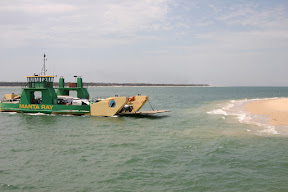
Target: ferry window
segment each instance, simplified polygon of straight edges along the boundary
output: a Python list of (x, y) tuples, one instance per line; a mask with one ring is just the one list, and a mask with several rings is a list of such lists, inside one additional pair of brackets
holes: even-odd
[(34, 93), (34, 97), (31, 102), (33, 104), (41, 104), (42, 102), (42, 92), (40, 91), (35, 91)]

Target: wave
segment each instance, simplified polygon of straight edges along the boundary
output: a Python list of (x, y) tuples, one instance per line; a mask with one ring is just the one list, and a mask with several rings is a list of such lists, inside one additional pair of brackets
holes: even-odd
[(18, 113), (16, 112), (9, 112), (10, 115), (14, 115)]
[[(71, 117), (75, 117), (75, 115), (69, 114), (52, 114), (38, 113), (24, 113), (25, 115), (34, 116), (56, 116)], [(85, 117), (84, 114), (83, 117)]]
[[(251, 99), (235, 100), (231, 100), (225, 103), (219, 104), (219, 108), (213, 110), (206, 113), (213, 115), (222, 115), (222, 119), (226, 119), (227, 116), (233, 116), (237, 118), (240, 123), (255, 125), (262, 128), (263, 129), (258, 130), (257, 132), (261, 134), (279, 134), (279, 133), (276, 129), (281, 126), (276, 126), (269, 124), (270, 119), (266, 116), (253, 114), (245, 110), (245, 105), (249, 102), (261, 100), (274, 99), (278, 99), (276, 98), (264, 98), (260, 99), (259, 98), (255, 99)], [(251, 131), (248, 128), (247, 131)]]
[(25, 115), (38, 116), (50, 116), (50, 114), (40, 113), (25, 113)]

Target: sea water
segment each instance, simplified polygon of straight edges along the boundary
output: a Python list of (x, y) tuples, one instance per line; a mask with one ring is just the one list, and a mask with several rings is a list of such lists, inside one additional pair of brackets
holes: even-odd
[[(243, 105), (250, 100), (268, 98), (288, 97), (288, 87), (90, 87), (90, 97), (129, 96), (140, 94), (150, 96), (150, 103), (146, 104), (144, 110), (172, 110), (168, 113), (141, 117), (99, 117), (83, 116), (5, 113), (0, 113), (0, 191), (122, 191), (260, 191), (288, 191), (288, 127), (282, 126), (271, 126), (265, 117), (254, 116), (244, 111)], [(0, 94), (11, 93), (21, 93), (21, 88), (0, 88)]]

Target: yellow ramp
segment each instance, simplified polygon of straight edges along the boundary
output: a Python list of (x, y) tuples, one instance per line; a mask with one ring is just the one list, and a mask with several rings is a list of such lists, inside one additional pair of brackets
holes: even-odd
[(12, 94), (5, 94), (4, 97), (6, 100), (11, 100), (15, 98), (15, 97), (20, 98), (20, 95)]
[(147, 96), (134, 96), (129, 98), (129, 102), (128, 104), (133, 106), (133, 110), (131, 111), (135, 112), (139, 111), (146, 102), (148, 101), (149, 97)]
[(96, 103), (90, 105), (90, 112), (91, 116), (113, 116), (119, 112), (124, 106), (128, 101), (128, 97), (111, 97)]

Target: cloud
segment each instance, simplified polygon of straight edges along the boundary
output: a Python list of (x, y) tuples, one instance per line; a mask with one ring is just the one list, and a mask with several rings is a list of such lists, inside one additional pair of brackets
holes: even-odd
[[(106, 47), (138, 44), (147, 40), (156, 41), (154, 40), (171, 42), (175, 39), (180, 38), (186, 38), (192, 42), (195, 40), (208, 43), (212, 41), (217, 41), (216, 37), (225, 34), (232, 38), (237, 38), (247, 36), (253, 37), (256, 33), (261, 36), (265, 36), (270, 34), (276, 39), (275, 35), (281, 35), (285, 40), (288, 23), (287, 7), (280, 5), (269, 7), (260, 8), (256, 5), (252, 3), (246, 4), (241, 4), (237, 3), (224, 5), (213, 1), (197, 2), (193, 2), (169, 0), (143, 0), (139, 1), (131, 0), (118, 0), (89, 2), (84, 0), (81, 3), (77, 1), (51, 1), (47, 2), (29, 1), (16, 1), (12, 4), (6, 1), (0, 2), (1, 11), (2, 17), (0, 17), (0, 39), (1, 43), (0, 47), (21, 47), (25, 46), (42, 47)], [(204, 36), (211, 36), (214, 32), (215, 40), (211, 38), (204, 38)]]
[[(188, 13), (181, 13), (186, 16), (186, 22), (185, 24), (186, 28), (185, 33), (177, 33), (181, 36), (188, 38), (190, 35), (191, 44), (185, 44), (185, 48), (189, 47), (198, 53), (210, 51), (211, 52), (220, 52), (232, 53), (230, 52), (257, 51), (283, 49), (288, 48), (288, 36), (287, 32), (288, 28), (288, 23), (287, 6), (281, 4), (277, 4), (274, 6), (268, 6), (260, 7), (259, 5), (250, 3), (243, 4), (235, 3), (231, 5), (227, 4), (223, 5), (216, 2), (215, 3), (211, 3), (205, 8), (209, 9), (209, 13), (205, 15), (197, 14), (199, 19), (195, 19), (192, 15), (199, 10), (195, 7), (188, 12), (194, 12), (188, 17)], [(204, 7), (200, 3), (198, 7)]]
[(216, 20), (220, 21), (228, 25), (237, 25), (255, 27), (263, 28), (272, 27), (283, 28), (288, 28), (287, 7), (282, 6), (280, 5), (276, 7), (269, 7), (262, 9), (257, 8), (259, 7), (251, 6), (243, 5), (243, 6), (235, 8), (231, 8), (230, 12), (224, 14), (216, 18)]
[[(235, 1), (225, 0), (221, 1), (207, 0), (190, 1), (182, 0), (99, 0), (95, 1), (87, 0), (64, 0), (60, 2), (56, 0), (43, 1), (25, 0), (14, 0), (13, 4), (9, 1), (0, 1), (0, 48), (7, 51), (1, 56), (1, 63), (14, 63), (18, 65), (22, 60), (10, 62), (9, 53), (13, 56), (13, 51), (9, 52), (8, 47), (15, 51), (26, 50), (24, 56), (29, 53), (35, 57), (35, 51), (49, 50), (51, 56), (56, 54), (64, 71), (71, 66), (77, 66), (81, 63), (81, 69), (77, 68), (77, 71), (92, 71), (89, 78), (95, 81), (94, 71), (106, 71), (99, 79), (105, 79), (111, 74), (109, 81), (117, 80), (129, 80), (131, 76), (123, 77), (128, 68), (131, 69), (138, 64), (146, 67), (140, 71), (134, 72), (133, 78), (139, 82), (148, 80), (143, 77), (153, 69), (153, 76), (150, 80), (154, 82), (158, 80), (162, 82), (174, 81), (183, 78), (193, 82), (194, 80), (207, 82), (219, 78), (219, 81), (231, 83), (225, 80), (227, 69), (231, 77), (238, 77), (235, 81), (240, 81), (242, 77), (232, 67), (243, 66), (243, 70), (257, 63), (257, 67), (251, 69), (258, 74), (257, 68), (263, 63), (269, 66), (270, 61), (284, 71), (283, 66), (287, 64), (288, 32), (288, 5), (283, 1)], [(96, 54), (98, 63), (102, 63), (101, 67), (95, 64)], [(107, 73), (106, 66), (113, 66)], [(7, 61), (2, 61), (5, 55)]]
[[(138, 35), (135, 39), (135, 33), (157, 31), (162, 30), (165, 22), (168, 9), (168, 0), (153, 0), (135, 1), (131, 0), (121, 1), (114, 0), (109, 2), (101, 1), (78, 4), (74, 2), (68, 3), (62, 3), (52, 2), (46, 3), (32, 2), (24, 4), (19, 2), (13, 5), (0, 3), (3, 14), (8, 16), (7, 18), (0, 20), (0, 38), (2, 47), (25, 46), (51, 46), (74, 47), (86, 47), (101, 46), (111, 44), (111, 39), (115, 40), (113, 44), (124, 43), (131, 39), (132, 43), (141, 39)], [(152, 35), (142, 35), (144, 39)], [(121, 38), (116, 40), (119, 36)]]
[(287, 41), (288, 43), (288, 35), (285, 31), (269, 30), (263, 31), (256, 30), (249, 32), (230, 32), (228, 31), (219, 33), (215, 32), (201, 34), (197, 35), (197, 38), (207, 42), (203, 45), (197, 46), (200, 50), (201, 47), (211, 47), (215, 48), (215, 52), (219, 51), (219, 49), (225, 50), (228, 54), (229, 52), (242, 51), (258, 51), (278, 49), (284, 48), (288, 48)]
[(2, 5), (1, 10), (7, 12), (22, 12), (30, 14), (38, 14), (55, 13), (59, 13), (63, 14), (65, 12), (73, 11), (77, 9), (78, 8), (72, 5), (59, 3), (58, 3), (36, 2), (38, 1), (34, 2), (22, 4), (19, 1), (17, 4), (17, 2), (13, 5), (8, 4), (4, 5)]
[(126, 1), (125, 3), (117, 4), (110, 4), (106, 5), (105, 18), (105, 23), (107, 32), (123, 32), (127, 33), (128, 32), (148, 31), (159, 30), (159, 23), (166, 21), (166, 17), (168, 10), (167, 1), (162, 0), (154, 1), (149, 0), (143, 1), (135, 1)]

